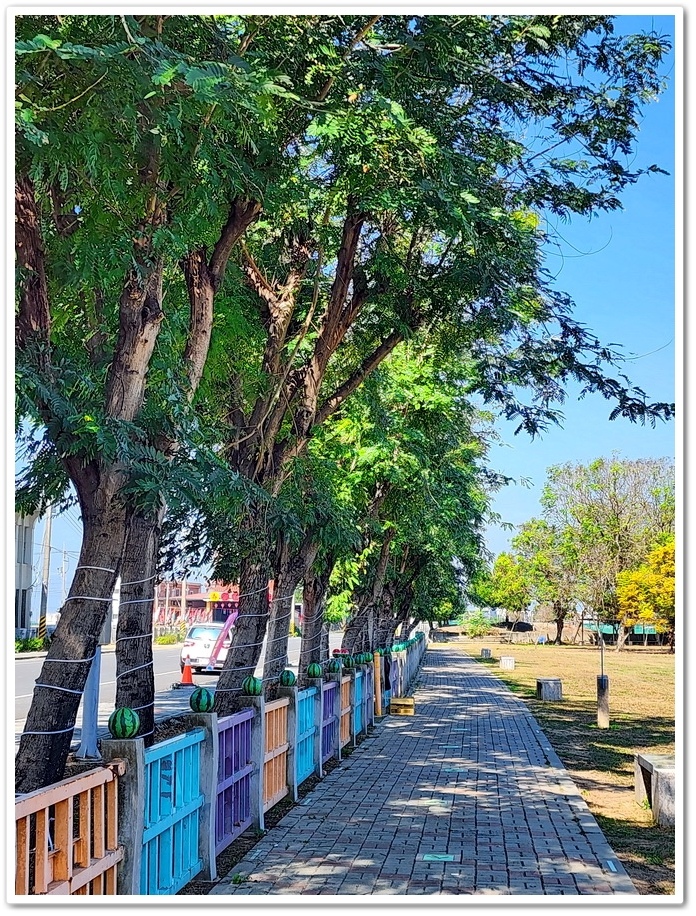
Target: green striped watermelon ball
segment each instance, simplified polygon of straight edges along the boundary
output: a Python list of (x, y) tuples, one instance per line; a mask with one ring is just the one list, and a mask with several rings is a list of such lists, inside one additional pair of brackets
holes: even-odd
[(317, 663), (310, 663), (307, 668), (307, 676), (310, 678), (318, 678), (322, 677), (323, 673), (322, 667)]
[(208, 713), (212, 711), (214, 703), (214, 695), (212, 691), (206, 687), (199, 686), (194, 689), (191, 694), (189, 700), (191, 709), (195, 712), (204, 713)]
[(327, 667), (327, 671), (333, 674), (341, 672), (341, 662), (339, 658), (333, 658), (328, 662)]
[(280, 679), (280, 684), (283, 686), (294, 686), (296, 682), (296, 676), (292, 670), (287, 669), (282, 672)]
[(242, 683), (242, 693), (249, 696), (260, 696), (262, 693), (263, 687), (261, 679), (253, 676), (247, 676)]
[(140, 726), (140, 719), (138, 713), (133, 709), (126, 707), (116, 708), (110, 716), (108, 722), (108, 729), (113, 738), (120, 739), (127, 739), (134, 738), (138, 733)]

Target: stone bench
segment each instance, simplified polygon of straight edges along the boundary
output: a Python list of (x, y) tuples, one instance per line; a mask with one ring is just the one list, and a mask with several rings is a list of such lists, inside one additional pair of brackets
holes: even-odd
[(560, 678), (550, 677), (536, 678), (536, 699), (544, 701), (558, 701), (562, 700), (562, 682)]
[(640, 805), (644, 805), (646, 800), (651, 809), (654, 821), (661, 826), (675, 826), (675, 759), (673, 755), (661, 754), (645, 754), (638, 752), (634, 756), (635, 794), (636, 802)]

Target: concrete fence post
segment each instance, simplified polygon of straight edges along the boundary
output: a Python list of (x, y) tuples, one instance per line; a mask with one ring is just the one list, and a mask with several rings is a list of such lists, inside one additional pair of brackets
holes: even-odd
[(202, 862), (202, 867), (198, 877), (206, 881), (215, 881), (217, 877), (215, 845), (215, 823), (217, 804), (219, 741), (217, 723), (218, 718), (216, 713), (191, 713), (181, 717), (190, 731), (201, 726), (205, 732), (205, 738), (201, 744), (200, 775), (200, 784), (204, 802), (199, 812), (199, 852)]
[(141, 895), (141, 865), (143, 842), (145, 807), (145, 755), (144, 738), (133, 739), (101, 739), (101, 750), (103, 763), (108, 763), (116, 758), (123, 758), (126, 762), (126, 773), (118, 779), (118, 843), (123, 846), (124, 856), (117, 869), (117, 895)]

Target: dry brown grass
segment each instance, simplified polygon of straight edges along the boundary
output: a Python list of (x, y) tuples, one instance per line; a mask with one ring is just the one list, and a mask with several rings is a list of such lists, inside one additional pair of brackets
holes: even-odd
[[(599, 648), (577, 645), (560, 646), (511, 643), (497, 635), (483, 640), (457, 640), (450, 643), (489, 667), (527, 704), (573, 779), (610, 843), (641, 894), (674, 894), (675, 870), (675, 829), (653, 826), (650, 812), (640, 807), (634, 799), (633, 755), (638, 749), (658, 753), (675, 753), (675, 657), (665, 651), (632, 647), (618, 652), (608, 647), (604, 653), (604, 672), (609, 678), (610, 729), (597, 728), (597, 676), (601, 673)], [(536, 677), (561, 677), (564, 697), (558, 704), (536, 700)], [(499, 668), (500, 654), (515, 657), (515, 669), (511, 671)], [(480, 659), (482, 647), (492, 648), (492, 660)]]

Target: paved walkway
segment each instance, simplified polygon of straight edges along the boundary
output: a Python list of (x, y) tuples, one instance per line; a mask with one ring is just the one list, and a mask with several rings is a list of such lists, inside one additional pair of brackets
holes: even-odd
[(571, 779), (526, 706), (487, 668), (449, 646), (429, 648), (414, 688), (417, 715), (410, 717), (387, 716), (358, 748), (282, 819), (210, 893), (216, 895), (415, 895), (567, 895), (637, 894), (636, 889), (613, 852)]

